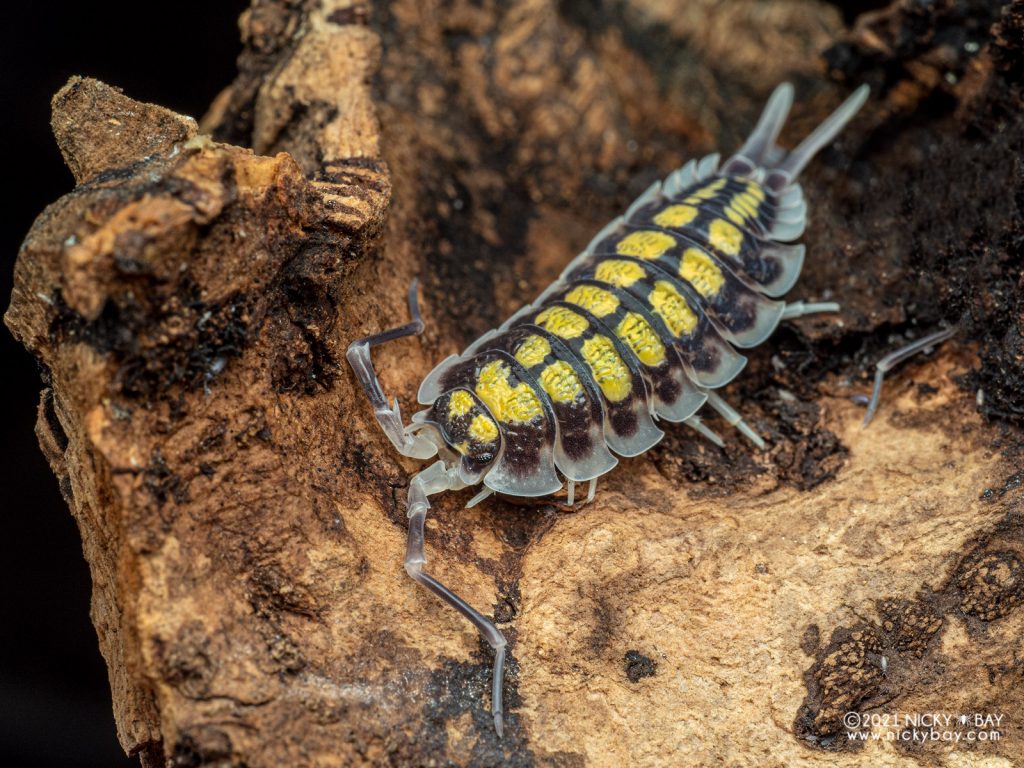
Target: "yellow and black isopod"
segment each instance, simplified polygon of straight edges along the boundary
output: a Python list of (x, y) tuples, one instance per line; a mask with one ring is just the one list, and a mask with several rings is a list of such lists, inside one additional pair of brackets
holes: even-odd
[(408, 494), (409, 529), (405, 565), (408, 574), (471, 621), (495, 651), (491, 709), (499, 736), (503, 726), (502, 687), (506, 640), (492, 622), (424, 571), (424, 526), (430, 495), (482, 484), (470, 507), (495, 492), (520, 498), (550, 495), (566, 486), (570, 505), (575, 498), (575, 483), (589, 482), (588, 500), (594, 496), (597, 478), (614, 468), (620, 457), (645, 453), (664, 436), (656, 421), (683, 422), (718, 445), (722, 440), (701, 422), (698, 413), (706, 404), (761, 448), (763, 441), (716, 392), (740, 373), (747, 359), (736, 350), (760, 345), (782, 320), (839, 309), (835, 303), (807, 304), (780, 300), (800, 275), (806, 248), (794, 243), (804, 232), (807, 206), (796, 176), (822, 147), (830, 143), (868, 98), (868, 87), (860, 87), (792, 152), (775, 145), (792, 103), (793, 88), (785, 83), (775, 90), (748, 141), (723, 164), (716, 153), (688, 163), (644, 192), (623, 215), (604, 228), (539, 298), (462, 352), (443, 361), (422, 381), (417, 400), (426, 407), (404, 425), (396, 402), (391, 406), (372, 367), (371, 347), (423, 331), (413, 284), (409, 298), (412, 323), (352, 343), (346, 356), (375, 409), (380, 425), (402, 456), (438, 460), (411, 479)]

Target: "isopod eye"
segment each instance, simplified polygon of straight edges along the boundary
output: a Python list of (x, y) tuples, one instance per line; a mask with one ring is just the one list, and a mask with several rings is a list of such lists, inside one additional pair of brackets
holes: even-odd
[(501, 434), (497, 423), (477, 396), (468, 389), (458, 388), (444, 393), (437, 398), (427, 413), (426, 420), (437, 426), (446, 445), (461, 457), (460, 463), (462, 479), (468, 484), (476, 483), (497, 457), (501, 444)]

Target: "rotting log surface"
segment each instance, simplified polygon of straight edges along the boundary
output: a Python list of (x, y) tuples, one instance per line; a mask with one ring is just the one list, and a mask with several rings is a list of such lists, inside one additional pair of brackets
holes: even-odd
[[(690, 765), (919, 765), (955, 752), (959, 765), (1018, 758), (1024, 745), (1024, 520), (1021, 515), (1022, 317), (1022, 6), (975, 2), (895, 3), (845, 26), (835, 6), (811, 2), (420, 3), (280, 2), (256, 2), (243, 18), (240, 72), (200, 125), (90, 79), (73, 79), (54, 98), (53, 129), (78, 187), (41, 214), (22, 247), (7, 324), (44, 368), (37, 433), (80, 528), (94, 583), (92, 616), (109, 669), (120, 740), (147, 765)], [(464, 512), (468, 492), (439, 498), (427, 532), (433, 572), (497, 620), (511, 640), (506, 739), (497, 741), (487, 712), (490, 653), (467, 624), (410, 583), (402, 570), (404, 486), (415, 464), (396, 461), (342, 361), (348, 341), (405, 319), (404, 290), (413, 275), (423, 279), (427, 334), (382, 348), (376, 356), (385, 385), (410, 414), (419, 377), (536, 294), (599, 227), (652, 182), (692, 156), (737, 145), (772, 86), (790, 78), (801, 96), (783, 140), (799, 138), (840, 100), (845, 85), (866, 80), (876, 92), (854, 126), (808, 170), (803, 184), (813, 208), (806, 269), (792, 296), (841, 301), (842, 317), (790, 324), (752, 355), (747, 371), (727, 392), (771, 445), (762, 455), (732, 436), (721, 451), (674, 427), (663, 444), (608, 476), (595, 502), (575, 513), (495, 499)], [(1001, 741), (974, 745), (877, 743), (850, 746), (841, 720), (844, 712), (1002, 712)], [(871, 360), (944, 321), (961, 327), (956, 341), (891, 378), (881, 414), (866, 432), (850, 396), (865, 391)]]

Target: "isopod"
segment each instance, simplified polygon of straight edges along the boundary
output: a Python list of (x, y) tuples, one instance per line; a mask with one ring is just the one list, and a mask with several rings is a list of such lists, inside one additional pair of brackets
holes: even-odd
[(698, 412), (706, 404), (761, 448), (764, 441), (715, 391), (738, 376), (747, 359), (737, 351), (764, 343), (782, 320), (839, 309), (837, 304), (782, 301), (802, 271), (806, 247), (795, 243), (805, 230), (807, 205), (797, 177), (814, 155), (832, 141), (868, 98), (868, 87), (862, 86), (790, 153), (775, 145), (792, 103), (793, 88), (785, 83), (774, 91), (747, 142), (722, 165), (716, 153), (690, 162), (646, 190), (623, 215), (608, 224), (537, 299), (458, 354), (445, 359), (422, 381), (417, 400), (426, 407), (404, 424), (396, 401), (391, 406), (374, 371), (369, 350), (380, 343), (423, 332), (414, 282), (409, 294), (411, 323), (351, 343), (346, 356), (374, 408), (380, 426), (402, 456), (439, 459), (410, 479), (407, 506), (409, 522), (405, 567), (409, 575), (472, 622), (495, 652), (492, 683), (492, 714), (499, 737), (503, 727), (502, 689), (506, 639), (492, 622), (425, 571), (424, 528), (429, 495), (481, 485), (470, 506), (494, 493), (535, 498), (567, 488), (568, 503), (574, 503), (576, 483), (589, 483), (587, 500), (594, 497), (597, 479), (614, 468), (619, 459), (644, 453), (664, 436), (656, 421), (683, 422), (718, 445), (722, 440), (701, 421)]

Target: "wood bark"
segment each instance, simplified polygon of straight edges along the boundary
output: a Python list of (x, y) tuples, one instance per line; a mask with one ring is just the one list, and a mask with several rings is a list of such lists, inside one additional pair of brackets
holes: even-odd
[[(243, 17), (239, 74), (200, 123), (76, 76), (53, 99), (53, 131), (78, 186), (40, 214), (20, 253), (7, 323), (44, 369), (37, 433), (80, 529), (94, 584), (92, 615), (110, 674), (119, 739), (145, 765), (834, 765), (843, 765), (1014, 764), (1024, 747), (1024, 519), (1021, 515), (1022, 205), (1022, 4), (897, 2), (846, 25), (835, 5), (816, 2), (484, 2), (257, 0)], [(851, 129), (808, 170), (803, 185), (812, 208), (806, 269), (791, 298), (839, 300), (842, 314), (792, 323), (761, 347), (727, 395), (771, 445), (761, 454), (732, 433), (722, 451), (673, 426), (662, 444), (603, 479), (596, 502), (569, 512), (555, 502), (524, 505), (497, 498), (464, 511), (470, 491), (439, 497), (427, 528), (432, 572), (497, 621), (511, 640), (506, 738), (496, 738), (488, 713), (491, 654), (469, 625), (414, 586), (402, 570), (405, 486), (418, 465), (395, 457), (343, 361), (350, 340), (406, 321), (405, 288), (419, 276), (428, 331), (375, 354), (385, 388), (412, 414), (417, 383), (430, 368), (533, 298), (602, 225), (645, 188), (690, 157), (737, 147), (771, 88), (789, 78), (800, 96), (783, 141), (798, 140), (862, 80), (875, 95)], [(842, 719), (846, 713), (1001, 713), (998, 742), (850, 742)], [(866, 431), (859, 424), (873, 360), (943, 322), (959, 326), (957, 339), (890, 378), (880, 415)]]

